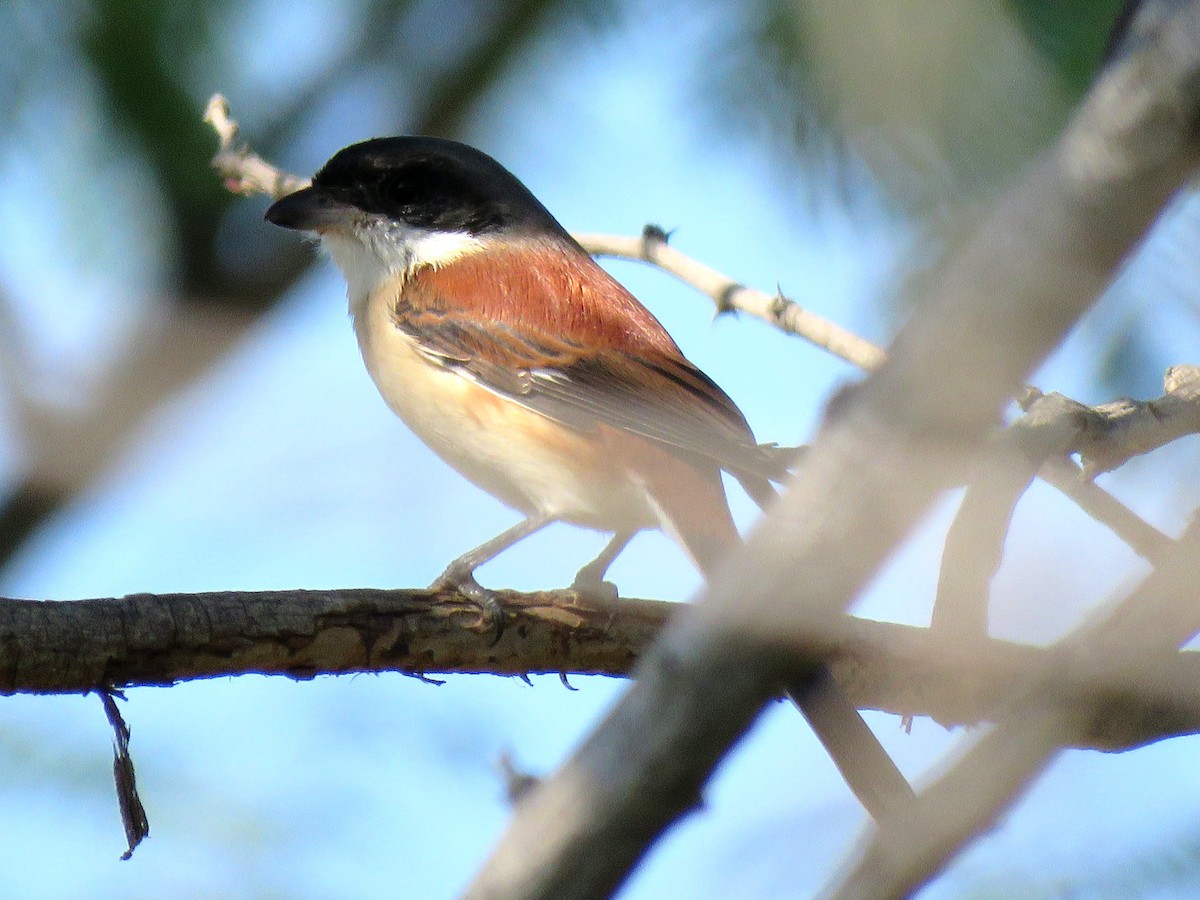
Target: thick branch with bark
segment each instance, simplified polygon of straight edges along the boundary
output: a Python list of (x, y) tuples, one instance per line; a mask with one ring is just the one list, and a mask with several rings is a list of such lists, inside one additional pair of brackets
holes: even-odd
[(171, 684), (183, 680), (251, 673), (307, 678), (319, 674), (396, 670), (412, 673), (484, 672), (513, 675), (542, 672), (619, 675), (625, 673), (661, 627), (673, 605), (662, 602), (622, 600), (617, 607), (584, 603), (570, 593), (500, 593), (507, 622), (498, 642), (490, 628), (480, 628), (478, 607), (457, 594), (424, 590), (349, 589), (149, 595), (55, 603), (27, 600), (0, 600), (0, 693), (46, 693), (79, 692), (97, 688)]
[[(568, 591), (499, 594), (507, 626), (497, 642), (490, 630), (479, 630), (476, 607), (459, 595), (425, 590), (278, 591), (134, 596), (55, 603), (0, 598), (0, 693), (81, 693), (255, 673), (306, 679), (325, 674), (395, 671), (420, 676), (451, 673), (540, 674), (627, 676), (681, 604), (647, 600), (587, 601)], [(948, 727), (988, 722), (1027, 672), (1056, 669), (1055, 687), (1043, 700), (1073, 704), (1089, 711), (1071, 744), (1108, 750), (1125, 749), (1168, 737), (1200, 732), (1200, 653), (1176, 653), (1138, 672), (1115, 672), (1099, 659), (1054, 656), (1053, 650), (988, 639), (966, 649), (938, 641), (927, 629), (849, 618), (842, 634), (798, 640), (792, 649), (798, 658), (824, 660), (857, 706), (907, 716), (928, 716)]]

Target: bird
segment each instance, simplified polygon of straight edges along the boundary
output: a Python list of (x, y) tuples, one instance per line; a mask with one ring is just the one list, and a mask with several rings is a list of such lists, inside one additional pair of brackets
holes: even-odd
[[(557, 521), (613, 535), (599, 555), (581, 568), (571, 587), (582, 592), (608, 593), (607, 569), (637, 532), (659, 528), (674, 539), (706, 579), (740, 540), (721, 478), (725, 471), (765, 510), (787, 474), (788, 452), (759, 442), (733, 399), (686, 357), (656, 317), (588, 254), (520, 180), (489, 155), (463, 143), (423, 135), (367, 139), (336, 152), (305, 187), (273, 202), (264, 217), (275, 226), (315, 234), (346, 280), (350, 317), (367, 370), (387, 405), (433, 451), (470, 481), (524, 515), (520, 522), (451, 561), (432, 587), (458, 590), (496, 623), (503, 621), (495, 593), (479, 584), (474, 571), (519, 541)], [(853, 715), (856, 735), (871, 734), (849, 701), (827, 702), (836, 685), (820, 667), (809, 672), (793, 696), (840, 727)]]

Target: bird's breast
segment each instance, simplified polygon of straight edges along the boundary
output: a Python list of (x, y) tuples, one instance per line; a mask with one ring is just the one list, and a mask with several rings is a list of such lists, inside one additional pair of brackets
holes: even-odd
[(421, 352), (417, 340), (396, 327), (391, 312), (400, 295), (399, 286), (393, 289), (375, 291), (354, 312), (354, 327), (367, 370), (387, 404), (427, 446), (462, 474), (504, 502), (527, 513), (544, 512), (577, 524), (607, 530), (657, 526), (655, 510), (647, 501), (644, 490), (594, 433), (578, 431), (534, 412), (478, 383), (465, 372), (440, 364)]

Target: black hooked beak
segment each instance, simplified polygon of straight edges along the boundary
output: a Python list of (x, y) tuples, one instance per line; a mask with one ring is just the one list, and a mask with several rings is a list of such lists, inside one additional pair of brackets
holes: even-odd
[(283, 197), (270, 206), (264, 216), (265, 220), (277, 226), (293, 230), (319, 232), (344, 224), (353, 207), (347, 204), (330, 198), (319, 189), (310, 186)]

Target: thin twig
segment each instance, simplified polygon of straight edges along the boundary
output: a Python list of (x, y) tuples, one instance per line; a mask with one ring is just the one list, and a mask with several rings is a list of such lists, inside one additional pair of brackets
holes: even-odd
[(219, 150), (210, 163), (224, 178), (225, 187), (231, 192), (246, 195), (264, 193), (276, 199), (301, 189), (309, 184), (309, 180), (285, 173), (266, 162), (244, 144), (238, 146), (239, 124), (230, 117), (228, 103), (222, 94), (214, 94), (208, 102), (204, 115), (204, 121), (210, 124), (219, 136)]
[(576, 232), (573, 236), (592, 255), (644, 261), (666, 271), (710, 297), (719, 313), (737, 310), (753, 315), (788, 333), (801, 337), (864, 370), (873, 370), (883, 363), (886, 355), (884, 350), (841, 326), (806, 309), (781, 293), (769, 294), (741, 284), (670, 246), (667, 233), (658, 226), (649, 225), (638, 238)]
[(1085, 477), (1081, 467), (1067, 457), (1048, 461), (1039, 472), (1039, 477), (1068, 497), (1096, 521), (1106, 526), (1136, 553), (1148, 562), (1154, 562), (1174, 544), (1174, 538), (1146, 521), (1106, 490)]

